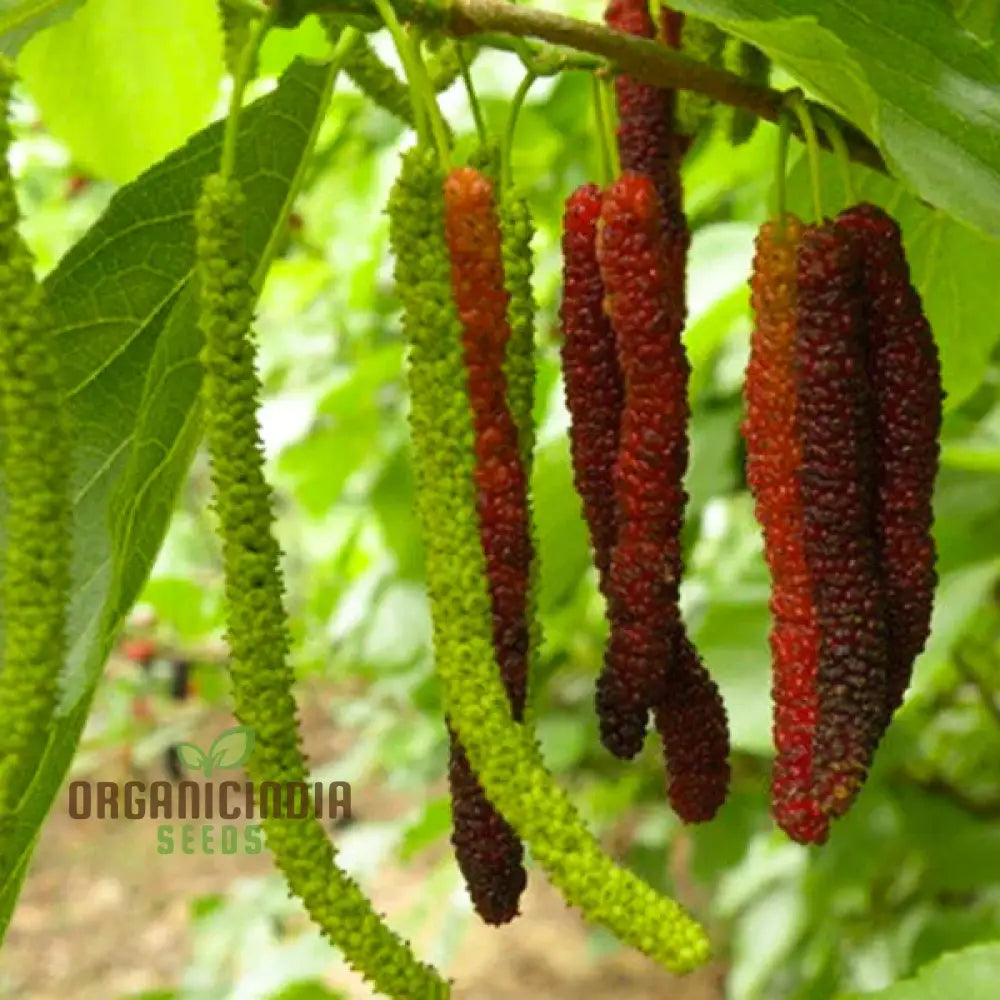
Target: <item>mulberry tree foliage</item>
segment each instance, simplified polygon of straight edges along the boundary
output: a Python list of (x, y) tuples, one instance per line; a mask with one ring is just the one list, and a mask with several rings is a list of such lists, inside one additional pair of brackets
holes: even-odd
[[(333, 75), (302, 61), (222, 143), (222, 122), (115, 195), (106, 214), (39, 288), (21, 223), (0, 136), (0, 933), (6, 926), (39, 826), (56, 801), (108, 652), (154, 560), (205, 419), (238, 718), (257, 732), (253, 780), (304, 780), (275, 510), (295, 521), (289, 574), (332, 554), (317, 576), (325, 590), (301, 604), (305, 657), (354, 672), (322, 631), (343, 588), (384, 574), (393, 555), (402, 580), (387, 581), (376, 600), (416, 588), (424, 555), (444, 719), (425, 705), (438, 691), (423, 682), (409, 615), (363, 614), (364, 681), (407, 712), (403, 777), (415, 788), (428, 771), (420, 749), (451, 741), (453, 842), (476, 909), (501, 924), (517, 913), (529, 868), (536, 863), (575, 907), (671, 969), (688, 970), (707, 956), (706, 937), (674, 903), (612, 863), (543, 766), (541, 741), (604, 832), (656, 880), (681, 822), (715, 821), (679, 839), (699, 884), (698, 907), (727, 961), (732, 987), (777, 997), (870, 990), (872, 977), (905, 976), (943, 951), (994, 933), (998, 745), (993, 687), (997, 619), (995, 276), (1000, 268), (1000, 188), (993, 95), (999, 89), (988, 4), (819, 1), (807, 19), (787, 0), (683, 0), (683, 12), (641, 0), (610, 0), (604, 21), (620, 38), (613, 68), (622, 177), (580, 185), (595, 174), (600, 143), (586, 101), (604, 34), (546, 16), (532, 4), (391, 2), (429, 79), (415, 89), (370, 45), (380, 21), (371, 1), (209, 4), (221, 22), (202, 46), (180, 46), (166, 29), (148, 73), (120, 73), (122, 101), (96, 100), (70, 20), (26, 53), (24, 119), (41, 109), (14, 155), (24, 205), (42, 205), (23, 230), (43, 268), (57, 256), (51, 202), (77, 226), (109, 191), (82, 172), (128, 151), (127, 129), (66, 128), (66, 168), (50, 157), (52, 133), (72, 122), (120, 121), (121, 107), (156, 122), (156, 82), (175, 47), (189, 63), (267, 75), (319, 39), (314, 15), (256, 60), (244, 58), (269, 7), (289, 28), (317, 9), (335, 45), (362, 34), (340, 64), (359, 92), (339, 95), (326, 115)], [(338, 865), (325, 831), (315, 822), (266, 821), (267, 839), (293, 892), (374, 990), (396, 996), (447, 997), (451, 984), (417, 960)], [(295, 502), (276, 504), (263, 475), (252, 302), (266, 271), (279, 312), (302, 301), (303, 274), (316, 305), (294, 310), (295, 336), (269, 336), (269, 391), (341, 380), (295, 458), (323, 441), (328, 469), (278, 464), (282, 487), (298, 474), (319, 486), (304, 520)], [(396, 284), (386, 283), (381, 206), (375, 203), (398, 148), (424, 127), (434, 92), (450, 88), (479, 48), (513, 48), (552, 88), (534, 87), (513, 150), (472, 135), (463, 92), (448, 95), (437, 153), (407, 152), (389, 209)], [(775, 129), (748, 107), (774, 107), (791, 76), (818, 104), (835, 104), (850, 153), (883, 171), (805, 158), (768, 199)], [(639, 81), (650, 45), (666, 46), (757, 86), (726, 85), (742, 108)], [(401, 347), (392, 304), (401, 300), (419, 533), (396, 462), (404, 403), (382, 366)], [(597, 736), (622, 757), (637, 756), (652, 720), (663, 748), (666, 782), (595, 752)], [(487, 128), (500, 122), (511, 101), (488, 65), (473, 74)], [(733, 369), (744, 348), (749, 232), (761, 227), (750, 277), (753, 320), (745, 387)], [(58, 11), (7, 18), (0, 35), (10, 53)], [(166, 558), (146, 596), (173, 626)], [(450, 216), (445, 161), (474, 195)], [(562, 373), (570, 421), (568, 449), (551, 391)], [(914, 81), (896, 69), (917, 53), (936, 71)], [(553, 350), (552, 304), (561, 296), (561, 350)], [(593, 594), (584, 533), (589, 533), (600, 594)], [(306, 333), (321, 345), (306, 363), (299, 352)], [(448, 234), (469, 224), (460, 255)], [(2, 103), (10, 99), (10, 65), (3, 64)]]

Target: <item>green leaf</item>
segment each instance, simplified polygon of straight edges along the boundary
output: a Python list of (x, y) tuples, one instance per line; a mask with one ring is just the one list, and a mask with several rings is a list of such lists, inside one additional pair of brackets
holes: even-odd
[(233, 769), (246, 762), (252, 753), (255, 738), (253, 729), (247, 726), (239, 725), (226, 730), (213, 741), (209, 753), (213, 767), (217, 769)]
[(120, 182), (128, 181), (176, 147), (206, 122), (218, 98), (223, 69), (223, 44), (217, 4), (201, 0), (90, 0), (72, 19), (40, 34), (23, 49), (19, 62), (20, 73), (49, 130), (69, 146), (75, 159), (92, 174)]
[(296, 56), (320, 59), (329, 49), (329, 42), (319, 18), (312, 17), (304, 19), (295, 29), (274, 31), (270, 32), (262, 45), (259, 57), (259, 73), (266, 76), (275, 76), (283, 72)]
[[(901, 184), (863, 167), (854, 167), (851, 174), (857, 200), (867, 200), (886, 208), (900, 224), (913, 280), (921, 298), (940, 350), (946, 410), (954, 410), (980, 385), (992, 353), (1000, 337), (1000, 325), (995, 321), (996, 277), (1000, 272), (1000, 243), (932, 209), (908, 193)], [(821, 156), (821, 189), (824, 211), (831, 216), (848, 204), (836, 163), (832, 155)], [(788, 207), (806, 219), (812, 215), (809, 179), (804, 156), (800, 156), (788, 179)]]
[(839, 1000), (940, 1000), (954, 997), (963, 1000), (994, 1000), (997, 994), (997, 984), (1000, 980), (1000, 943), (974, 946), (947, 954), (920, 969), (914, 978), (899, 982), (884, 990), (872, 993), (842, 995)]
[(36, 33), (68, 17), (82, 4), (85, 0), (0, 0), (0, 53), (14, 59), (23, 45)]
[(1000, 38), (1000, 0), (950, 0), (956, 20), (965, 28), (975, 34), (985, 43), (996, 43)]
[(878, 145), (891, 169), (915, 192), (935, 206), (994, 237), (1000, 239), (1000, 65), (995, 51), (985, 48), (956, 22), (941, 0), (865, 0), (864, 4), (835, 0), (818, 0), (808, 5), (808, 16), (799, 0), (677, 0), (676, 7), (707, 18), (756, 45), (812, 92), (848, 117)]
[[(60, 345), (61, 370), (76, 431), (73, 577), (69, 630), (70, 645), (62, 702), (36, 775), (21, 804), (17, 829), (0, 862), (0, 918), (9, 917), (17, 893), (16, 876), (65, 776), (84, 725), (97, 682), (119, 624), (144, 583), (161, 542), (177, 492), (201, 433), (198, 411), (200, 337), (195, 322), (191, 217), (204, 175), (216, 168), (221, 147), (221, 126), (215, 124), (119, 193), (99, 220), (45, 281), (44, 289)], [(299, 181), (327, 102), (328, 69), (296, 62), (276, 90), (247, 109), (243, 120), (236, 167), (253, 210), (248, 221), (247, 247), (260, 272), (264, 268)]]
[(913, 942), (910, 960), (913, 967), (919, 966), (936, 959), (943, 954), (974, 945), (994, 942), (1000, 922), (1000, 906), (996, 901), (990, 902), (988, 897), (970, 905), (930, 907), (923, 913), (919, 932)]

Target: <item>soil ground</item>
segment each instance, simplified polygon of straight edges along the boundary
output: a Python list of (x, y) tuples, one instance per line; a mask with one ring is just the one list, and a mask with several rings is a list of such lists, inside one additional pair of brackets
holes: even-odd
[[(69, 818), (63, 793), (47, 822), (6, 941), (0, 963), (0, 994), (14, 1000), (113, 1000), (127, 995), (176, 986), (191, 954), (190, 907), (194, 898), (226, 891), (236, 879), (270, 874), (270, 855), (157, 855), (155, 821), (83, 822)], [(455, 1000), (511, 1000), (536, 997), (559, 1000), (723, 1000), (722, 969), (712, 966), (682, 980), (668, 975), (638, 953), (621, 950), (594, 960), (588, 954), (584, 924), (535, 870), (522, 906), (522, 916), (511, 926), (498, 930), (473, 922), (447, 971), (456, 983)], [(434, 859), (423, 855), (406, 865), (390, 865), (365, 884), (380, 912), (394, 913), (419, 901), (424, 875)], [(363, 820), (400, 817), (413, 804), (374, 788), (352, 790), (352, 812)], [(306, 714), (303, 723), (311, 759), (330, 760), (337, 751), (326, 736), (328, 720)], [(327, 981), (358, 1000), (372, 995), (332, 952)], [(200, 718), (197, 730), (211, 737), (234, 723), (223, 711), (213, 711)], [(101, 779), (113, 779), (107, 759), (99, 765)], [(148, 781), (165, 776), (158, 766), (142, 775)]]

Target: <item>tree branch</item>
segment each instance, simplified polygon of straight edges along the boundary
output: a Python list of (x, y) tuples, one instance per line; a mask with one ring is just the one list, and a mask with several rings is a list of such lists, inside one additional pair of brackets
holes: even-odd
[[(480, 37), (486, 44), (496, 44), (500, 37), (533, 38), (573, 51), (601, 57), (606, 64), (594, 63), (594, 68), (629, 76), (640, 81), (665, 88), (694, 91), (727, 105), (744, 109), (768, 121), (777, 122), (783, 108), (783, 92), (754, 84), (739, 75), (701, 63), (653, 40), (635, 37), (594, 23), (501, 0), (391, 0), (400, 17), (452, 35)], [(852, 124), (828, 110), (843, 134), (852, 160), (884, 173), (889, 173), (878, 149)], [(301, 12), (370, 15), (373, 11), (370, 0), (298, 0)], [(566, 67), (582, 68), (580, 59), (567, 54)], [(797, 122), (792, 133), (803, 138)], [(830, 148), (825, 135), (820, 140), (824, 148)]]

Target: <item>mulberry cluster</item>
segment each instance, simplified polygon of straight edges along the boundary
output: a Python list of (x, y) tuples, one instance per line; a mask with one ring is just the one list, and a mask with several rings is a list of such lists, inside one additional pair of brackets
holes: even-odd
[(642, 746), (649, 709), (663, 700), (666, 676), (676, 668), (674, 636), (680, 626), (677, 604), (681, 565), (680, 532), (686, 498), (682, 484), (687, 462), (687, 385), (689, 366), (680, 340), (685, 308), (671, 277), (677, 267), (664, 234), (658, 196), (649, 176), (627, 171), (610, 187), (603, 197), (596, 249), (605, 293), (605, 308), (614, 333), (625, 390), (614, 476), (617, 533), (608, 576), (610, 633), (605, 666), (598, 683), (597, 703), (604, 743), (616, 756), (633, 757)]
[[(479, 524), (491, 599), (496, 662), (509, 697), (514, 721), (522, 721), (525, 706), (530, 638), (527, 612), (531, 575), (532, 551), (525, 472), (521, 456), (521, 436), (509, 404), (506, 373), (511, 332), (508, 316), (510, 297), (505, 284), (499, 221), (492, 182), (475, 168), (453, 169), (444, 184), (445, 225), (455, 305), (461, 325), (469, 397), (475, 431), (475, 475)], [(521, 862), (522, 847), (510, 827), (492, 812), (469, 769), (461, 746), (453, 740), (451, 770), (456, 855), (482, 918), (493, 924), (513, 919), (526, 878)], [(520, 402), (525, 395), (524, 379), (518, 379), (516, 396)]]
[(404, 323), (409, 343), (410, 420), (417, 485), (417, 509), (427, 550), (427, 579), (431, 602), (435, 657), (447, 712), (484, 790), (571, 904), (671, 970), (688, 971), (704, 961), (708, 950), (706, 937), (679, 906), (612, 862), (586, 829), (571, 802), (544, 767), (535, 737), (527, 726), (511, 724), (511, 700), (496, 670), (492, 605), (478, 520), (476, 466), (476, 434), (462, 332), (452, 292), (451, 265), (445, 234), (444, 180), (431, 154), (418, 148), (407, 153), (390, 201), (390, 237), (396, 257), (396, 281), (404, 307)]
[(760, 230), (751, 286), (756, 322), (746, 382), (747, 469), (772, 578), (775, 764), (771, 798), (776, 821), (796, 840), (819, 843), (827, 837), (829, 821), (847, 811), (862, 786), (876, 748), (908, 682), (913, 662), (927, 638), (935, 579), (931, 502), (937, 466), (942, 394), (937, 352), (905, 263), (898, 227), (882, 210), (862, 204), (843, 213), (835, 223), (806, 227), (792, 217)]
[(675, 813), (687, 823), (703, 822), (712, 819), (727, 797), (730, 778), (729, 754), (730, 746), (727, 716), (721, 695), (682, 626), (675, 632), (674, 668), (666, 677), (664, 697), (654, 708), (654, 720), (664, 748), (668, 778), (668, 798)]
[(667, 757), (669, 799), (679, 816), (692, 822), (710, 818), (724, 800), (729, 781), (727, 723), (721, 697), (685, 633), (676, 607), (681, 566), (679, 539), (685, 495), (681, 486), (687, 460), (687, 361), (680, 340), (684, 309), (682, 289), (677, 287), (679, 241), (670, 239), (651, 179), (628, 171), (603, 194), (595, 185), (582, 185), (567, 201), (564, 217), (564, 289), (561, 309), (563, 368), (567, 405), (571, 415), (570, 441), (575, 483), (590, 532), (601, 589), (608, 600), (611, 633), (596, 700), (603, 742), (617, 755), (631, 758), (641, 747), (649, 713), (652, 709)]
[(853, 244), (832, 226), (804, 228), (796, 260), (797, 301), (796, 332), (797, 425), (802, 447), (802, 467), (798, 470), (804, 510), (804, 546), (810, 570), (821, 646), (817, 685), (819, 713), (814, 740), (814, 781), (820, 808), (829, 815), (843, 814), (861, 787), (877, 741), (884, 710), (888, 650), (881, 582), (874, 544), (874, 446), (870, 395), (865, 374), (865, 352), (859, 262)]
[[(502, 240), (501, 248), (505, 286), (509, 299), (507, 316), (510, 332), (504, 366), (509, 407), (518, 430), (519, 449), (525, 482), (530, 485), (535, 444), (535, 426), (534, 415), (536, 362), (535, 323), (536, 305), (532, 289), (533, 257), (531, 245), (535, 230), (527, 200), (508, 190), (502, 193), (499, 211)], [(527, 670), (529, 692), (532, 668), (543, 640), (537, 609), (540, 567), (535, 537), (530, 488), (526, 488), (525, 500), (532, 552), (526, 612), (529, 635), (529, 646)]]
[(828, 824), (813, 795), (813, 738), (818, 718), (817, 678), (820, 640), (812, 594), (812, 580), (803, 545), (804, 510), (798, 476), (802, 461), (802, 448), (796, 428), (796, 253), (803, 225), (790, 215), (780, 223), (766, 223), (758, 234), (751, 283), (752, 305), (756, 318), (745, 382), (745, 413), (743, 432), (747, 445), (747, 478), (755, 500), (756, 514), (764, 535), (764, 550), (772, 581), (770, 604), (772, 623), (770, 638), (773, 662), (774, 740), (776, 753), (772, 780), (772, 807), (777, 822), (794, 839), (806, 842), (825, 841)]
[(450, 757), (449, 764), (449, 783), (452, 805), (452, 842), (458, 863), (475, 909), (483, 921), (492, 925), (500, 925), (508, 922), (518, 915), (519, 900), (527, 884), (527, 875), (523, 862), (523, 847), (515, 831), (493, 806), (471, 768), (467, 755), (453, 729), (449, 724)]

